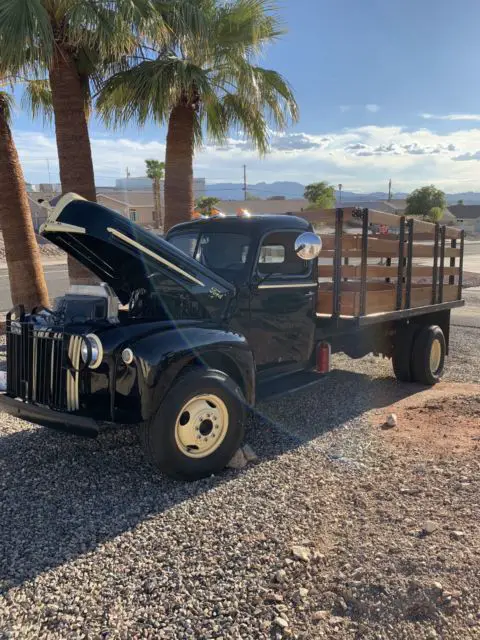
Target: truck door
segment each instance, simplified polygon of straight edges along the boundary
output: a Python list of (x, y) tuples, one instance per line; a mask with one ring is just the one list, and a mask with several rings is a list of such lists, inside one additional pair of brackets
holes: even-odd
[(294, 249), (294, 244), (299, 231), (283, 231), (270, 233), (263, 238), (253, 270), (250, 311), (251, 317), (249, 341), (254, 351), (258, 370), (272, 367), (297, 368), (308, 361), (312, 353), (314, 341), (317, 280), (316, 260), (304, 261), (297, 256)]

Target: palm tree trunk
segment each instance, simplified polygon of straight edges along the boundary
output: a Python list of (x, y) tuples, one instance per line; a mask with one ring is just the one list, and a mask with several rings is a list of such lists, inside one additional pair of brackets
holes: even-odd
[(153, 194), (154, 202), (154, 226), (156, 229), (160, 229), (162, 221), (161, 212), (160, 187), (160, 182), (159, 178), (154, 178), (152, 181)]
[(23, 174), (11, 132), (4, 109), (0, 103), (0, 224), (3, 234), (12, 301), (14, 305), (23, 304), (26, 310), (30, 311), (34, 307), (39, 305), (48, 306), (48, 293), (40, 258), (40, 254), (33, 227)]
[(153, 216), (153, 225), (155, 229), (158, 229), (158, 212), (156, 194), (156, 179), (152, 179), (152, 185), (153, 201), (154, 205)]
[(154, 196), (155, 198), (156, 220), (156, 229), (160, 229), (162, 225), (161, 214), (160, 186), (160, 179), (156, 178), (154, 181), (154, 188), (155, 192)]
[[(96, 195), (93, 166), (87, 119), (85, 95), (81, 80), (71, 54), (58, 44), (56, 51), (49, 73), (52, 95), (61, 184), (63, 193), (74, 192), (91, 201), (96, 201)], [(92, 273), (75, 260), (69, 257), (68, 265), (71, 284), (91, 284), (98, 281)]]
[(170, 114), (167, 137), (165, 167), (165, 232), (176, 224), (190, 220), (194, 206), (193, 187), (194, 122), (195, 113), (193, 107), (180, 104), (174, 108)]
[(165, 232), (165, 225), (164, 214), (162, 205), (161, 190), (161, 181), (159, 178), (158, 183), (158, 213), (159, 227), (163, 235)]

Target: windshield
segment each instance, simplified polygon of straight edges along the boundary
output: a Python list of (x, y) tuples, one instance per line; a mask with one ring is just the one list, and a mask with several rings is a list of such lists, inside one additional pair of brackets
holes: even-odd
[(200, 233), (188, 232), (173, 235), (167, 239), (173, 245), (208, 268), (230, 281), (236, 281), (245, 275), (250, 251), (250, 237), (243, 234), (220, 232), (206, 232)]

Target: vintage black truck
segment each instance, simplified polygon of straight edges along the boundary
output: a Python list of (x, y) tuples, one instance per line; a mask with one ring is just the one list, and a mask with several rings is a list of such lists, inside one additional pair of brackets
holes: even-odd
[(0, 394), (0, 408), (38, 424), (65, 427), (90, 434), (110, 425), (137, 424), (145, 453), (160, 470), (176, 478), (196, 479), (222, 470), (242, 441), (247, 413), (261, 395), (306, 383), (328, 368), (328, 353), (342, 351), (355, 358), (372, 352), (392, 357), (396, 376), (399, 380), (433, 384), (441, 377), (448, 345), (451, 308), (462, 305), (463, 234), (455, 230), (367, 210), (347, 209), (319, 213), (318, 221), (326, 228), (321, 240), (307, 220), (293, 215), (213, 218), (177, 225), (163, 239), (117, 213), (68, 193), (52, 209), (40, 233), (89, 268), (103, 283), (95, 286), (75, 286), (50, 309), (13, 308), (7, 317), (7, 375), (5, 391)]

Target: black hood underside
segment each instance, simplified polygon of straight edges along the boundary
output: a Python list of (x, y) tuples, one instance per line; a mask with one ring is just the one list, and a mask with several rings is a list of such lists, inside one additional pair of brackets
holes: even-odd
[(62, 197), (50, 214), (46, 223), (42, 226), (41, 235), (65, 251), (94, 273), (98, 278), (111, 286), (122, 303), (126, 304), (137, 289), (153, 289), (160, 283), (168, 288), (171, 295), (175, 290), (188, 292), (199, 299), (212, 315), (222, 314), (235, 292), (233, 285), (188, 256), (155, 233), (144, 229), (116, 212), (96, 203), (89, 202), (70, 193)]

